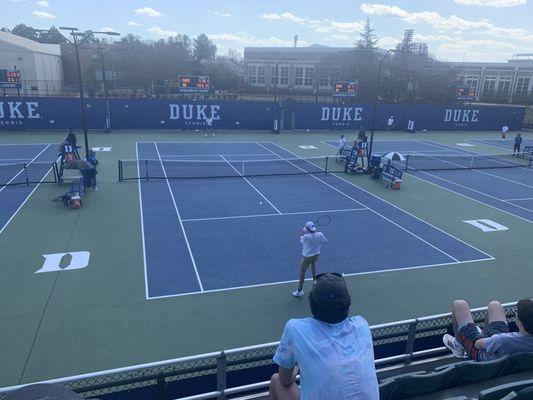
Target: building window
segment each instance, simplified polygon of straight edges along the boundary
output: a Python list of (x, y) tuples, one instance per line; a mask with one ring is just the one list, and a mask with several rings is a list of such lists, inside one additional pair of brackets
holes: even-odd
[(277, 86), (279, 83), (278, 70), (278, 66), (276, 65), (272, 66), (271, 67), (270, 78), (270, 82), (271, 86)]
[(322, 87), (328, 87), (329, 85), (329, 71), (323, 68), (324, 69), (320, 69), (318, 73), (319, 79), (319, 86)]
[(340, 68), (336, 67), (331, 69), (331, 81), (333, 85), (335, 82), (339, 82), (341, 79), (341, 72)]
[(250, 84), (254, 84), (257, 83), (257, 67), (255, 66), (248, 66), (248, 81)]
[(280, 85), (288, 85), (289, 83), (289, 66), (281, 66), (280, 69)]
[(305, 70), (305, 78), (304, 82), (305, 86), (309, 86), (312, 87), (313, 85), (314, 71), (314, 67), (306, 67)]
[(497, 94), (500, 95), (505, 95), (509, 93), (509, 91), (511, 83), (511, 78), (509, 77), (507, 78), (500, 78), (498, 84)]
[(484, 81), (483, 90), (485, 92), (493, 92), (495, 91), (496, 81), (496, 77), (486, 77)]
[(296, 66), (295, 69), (295, 80), (294, 82), (295, 86), (303, 86), (304, 78), (304, 67), (298, 66)]
[(466, 86), (468, 86), (476, 88), (478, 84), (478, 77), (468, 76), (464, 81)]
[(518, 77), (517, 79), (516, 90), (516, 94), (523, 95), (527, 94), (530, 83), (530, 78), (522, 77)]
[(265, 84), (266, 80), (266, 67), (264, 66), (260, 66), (258, 67), (257, 80), (258, 84)]

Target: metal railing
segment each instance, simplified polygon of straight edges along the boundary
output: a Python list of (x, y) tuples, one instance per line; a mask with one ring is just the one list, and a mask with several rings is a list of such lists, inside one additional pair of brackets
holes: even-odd
[[(197, 400), (217, 398), (224, 399), (230, 395), (264, 390), (268, 386), (270, 374), (278, 369), (272, 358), (280, 342), (273, 342), (264, 344), (173, 359), (49, 380), (35, 383), (49, 383), (60, 384), (86, 397), (96, 397), (126, 391), (132, 393), (136, 390), (150, 391), (152, 399), (164, 399)], [(440, 344), (442, 335), (451, 331), (451, 313), (443, 314), (371, 326), (374, 346), (376, 368), (407, 365), (413, 361), (448, 354), (447, 349)], [(482, 322), (486, 317), (487, 307), (471, 310), (476, 323)], [(509, 322), (514, 322), (514, 308), (516, 302), (503, 304)], [(0, 388), (0, 400), (5, 398), (6, 394), (26, 385), (19, 385)], [(229, 381), (238, 383), (228, 388)]]

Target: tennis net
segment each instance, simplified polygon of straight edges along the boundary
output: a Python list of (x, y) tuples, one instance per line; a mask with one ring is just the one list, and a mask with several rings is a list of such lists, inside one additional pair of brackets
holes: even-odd
[(57, 183), (57, 164), (54, 162), (32, 162), (2, 163), (0, 162), (0, 187), (16, 185), (25, 185), (41, 183)]
[(344, 164), (335, 163), (335, 157), (322, 157), (266, 160), (227, 160), (211, 160), (207, 161), (193, 160), (156, 160), (152, 159), (126, 160), (119, 160), (118, 166), (119, 170), (119, 181), (141, 179), (145, 180), (156, 179), (189, 179), (212, 178), (245, 177), (273, 176), (282, 175), (300, 175), (332, 173), (344, 172)]
[(452, 170), (475, 169), (509, 168), (516, 167), (532, 167), (532, 153), (523, 156), (517, 157), (512, 154), (488, 154), (434, 155), (410, 154), (405, 156), (405, 160), (392, 162), (395, 166), (404, 170), (418, 170), (422, 171), (427, 170)]

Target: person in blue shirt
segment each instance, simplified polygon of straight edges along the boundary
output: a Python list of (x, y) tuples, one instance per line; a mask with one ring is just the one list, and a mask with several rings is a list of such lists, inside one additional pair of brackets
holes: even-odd
[(488, 306), (487, 319), (482, 330), (475, 325), (468, 303), (463, 300), (454, 300), (452, 307), (452, 319), (455, 337), (446, 333), (442, 339), (446, 347), (458, 358), (464, 358), (465, 354), (469, 358), (475, 361), (489, 361), (518, 352), (533, 352), (533, 299), (518, 300), (515, 313), (515, 321), (519, 332), (509, 332), (505, 311), (499, 301), (491, 301)]
[[(285, 326), (280, 343), (273, 359), (279, 366), (279, 372), (272, 376), (270, 384), (270, 399), (277, 400), (287, 399), (300, 400), (325, 399), (329, 400), (352, 399), (379, 400), (379, 393), (374, 361), (373, 343), (370, 328), (366, 320), (360, 316), (348, 317), (351, 298), (345, 282), (341, 274), (333, 273), (318, 274), (309, 296), (309, 303), (313, 318), (290, 319)], [(299, 369), (300, 387), (295, 381)]]
[(513, 155), (517, 157), (521, 156), (520, 155), (520, 149), (522, 141), (523, 140), (520, 133), (517, 133), (514, 139), (514, 144)]

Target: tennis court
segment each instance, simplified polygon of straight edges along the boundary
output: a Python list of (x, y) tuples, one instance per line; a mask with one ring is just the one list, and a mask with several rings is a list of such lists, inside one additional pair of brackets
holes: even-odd
[[(501, 148), (500, 154), (507, 150), (504, 154), (489, 155), (462, 149), (447, 144), (424, 140), (379, 140), (374, 142), (374, 153), (383, 154), (394, 151), (408, 153), (407, 162), (398, 163), (399, 168), (406, 169), (410, 175), (426, 182), (433, 184), (518, 217), (533, 223), (533, 169), (529, 167), (530, 163), (529, 158), (517, 158), (512, 156), (512, 145), (510, 141), (502, 141), (490, 139), (474, 139), (470, 141), (486, 145)], [(328, 145), (335, 146), (335, 142), (327, 142)]]
[(52, 169), (52, 164), (57, 158), (57, 146), (48, 144), (0, 144), (0, 205), (0, 234), (7, 224), (33, 192), (36, 188), (38, 183), (43, 182)]
[[(333, 174), (326, 174), (314, 162), (300, 158), (274, 143), (160, 143), (138, 143), (138, 174), (141, 194), (147, 298), (152, 298), (280, 283), (295, 280), (300, 251), (299, 232), (304, 223), (325, 214), (331, 217), (332, 223), (323, 229), (329, 241), (318, 266), (330, 270), (340, 270), (347, 275), (397, 269), (443, 265), (491, 259), (489, 255), (455, 238)], [(147, 176), (145, 159), (150, 160), (151, 173)], [(409, 252), (400, 251), (406, 248), (413, 249)]]

